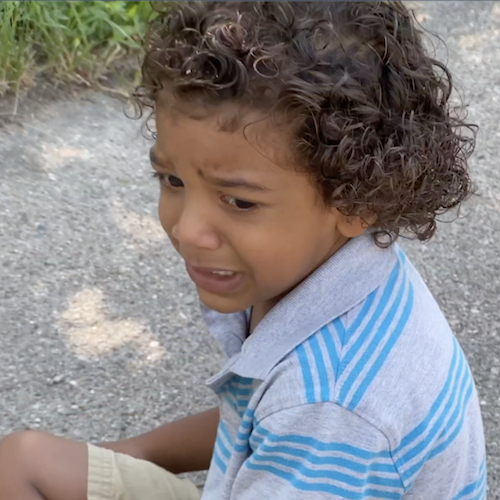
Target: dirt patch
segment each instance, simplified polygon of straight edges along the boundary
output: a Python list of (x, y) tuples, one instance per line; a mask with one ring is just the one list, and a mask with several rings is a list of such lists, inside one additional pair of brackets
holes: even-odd
[(98, 82), (87, 82), (82, 79), (81, 83), (58, 81), (45, 74), (38, 75), (34, 80), (34, 84), (30, 88), (20, 89), (17, 93), (11, 90), (0, 96), (0, 128), (9, 125), (21, 125), (38, 117), (46, 109), (48, 105), (56, 101), (64, 101), (84, 98), (90, 93), (98, 91), (124, 102), (128, 99), (135, 86), (139, 83), (140, 69), (139, 57), (131, 55), (115, 63), (112, 70), (101, 78)]
[(0, 101), (0, 126), (15, 124), (20, 124), (26, 121), (30, 121), (36, 118), (41, 110), (43, 110), (49, 104), (57, 100), (64, 100), (73, 99), (87, 90), (82, 86), (53, 81), (45, 75), (36, 79), (36, 84), (32, 87), (28, 89), (20, 90), (17, 94), (13, 91), (8, 91), (2, 97)]

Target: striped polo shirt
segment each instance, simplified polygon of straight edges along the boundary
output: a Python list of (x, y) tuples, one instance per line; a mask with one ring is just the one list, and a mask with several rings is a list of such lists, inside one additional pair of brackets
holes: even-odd
[(249, 311), (224, 315), (204, 308), (202, 312), (207, 325), (226, 353), (227, 361), (222, 371), (207, 383), (219, 395), (221, 416), (213, 455), (202, 500), (259, 500), (276, 498), (281, 500), (358, 499), (481, 500), (486, 498), (485, 442), (478, 398), (471, 372), (463, 352), (436, 302), (421, 278), (397, 244), (383, 250), (376, 246), (371, 235), (365, 235), (350, 241), (275, 306), (247, 338)]

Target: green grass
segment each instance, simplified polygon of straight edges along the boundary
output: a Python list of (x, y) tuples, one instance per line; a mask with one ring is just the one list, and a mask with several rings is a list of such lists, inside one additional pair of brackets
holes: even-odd
[(150, 2), (102, 1), (1, 1), (0, 6), (0, 95), (9, 90), (16, 91), (20, 88), (33, 85), (37, 74), (44, 73), (60, 81), (84, 82), (88, 85), (101, 81), (116, 62), (131, 54), (140, 52), (142, 38), (145, 34), (148, 18), (155, 15)]

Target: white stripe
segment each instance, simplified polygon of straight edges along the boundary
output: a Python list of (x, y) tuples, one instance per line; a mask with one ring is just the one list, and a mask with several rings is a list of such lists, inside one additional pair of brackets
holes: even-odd
[[(375, 297), (372, 304), (370, 308), (362, 320), (357, 329), (353, 334), (351, 334), (344, 347), (344, 353), (348, 352), (352, 346), (357, 340), (369, 321), (370, 321), (377, 308), (379, 304), (384, 290), (384, 286), (380, 286), (375, 293)], [(353, 313), (353, 322), (355, 321), (362, 310), (364, 305), (364, 301), (357, 310), (355, 316)], [(349, 332), (350, 326), (349, 324), (344, 324), (347, 333)]]
[[(399, 460), (410, 450), (424, 441), (426, 436), (435, 423), (440, 417), (449, 400), (454, 394), (451, 390), (453, 388), (458, 377), (460, 377), (462, 372), (458, 372), (460, 364), (460, 358), (461, 354), (459, 350), (457, 354), (457, 359), (454, 367), (450, 385), (450, 389), (435, 413), (420, 436), (409, 443), (395, 455), (395, 461)], [(449, 362), (451, 363), (452, 357), (451, 354)], [(439, 394), (443, 388), (441, 387), (438, 393)], [(456, 339), (453, 338), (453, 342), (457, 342)], [(446, 379), (443, 383), (445, 386)], [(459, 382), (457, 386), (461, 386)], [(427, 414), (423, 419), (427, 418)], [(419, 423), (414, 427), (418, 427)]]
[[(328, 350), (322, 335), (323, 334), (319, 333), (315, 334), (319, 345), (321, 357), (322, 357), (326, 372), (326, 376), (328, 380), (329, 393), (328, 395), (329, 401), (333, 401), (334, 399), (335, 376), (328, 352)], [(321, 391), (318, 387), (319, 396), (321, 396)], [(319, 377), (318, 373), (318, 380), (320, 380)]]
[[(252, 434), (259, 439), (259, 443), (263, 441), (264, 444), (270, 447), (280, 446), (284, 446), (304, 451), (308, 454), (315, 455), (319, 457), (335, 457), (356, 462), (362, 465), (376, 464), (393, 466), (393, 462), (390, 457), (384, 458), (379, 457), (375, 459), (370, 458), (366, 459), (356, 454), (338, 450), (319, 450), (312, 445), (298, 443), (291, 440), (287, 440), (285, 436), (280, 436), (279, 442), (269, 441), (256, 429)], [(348, 443), (332, 443), (340, 446), (345, 445), (350, 446)], [(367, 454), (371, 452), (366, 449)]]
[(285, 459), (296, 461), (298, 464), (307, 463), (309, 469), (326, 472), (339, 471), (347, 475), (350, 475), (354, 477), (363, 477), (363, 475), (369, 475), (385, 479), (392, 479), (397, 478), (396, 468), (393, 473), (371, 470), (371, 466), (381, 463), (377, 461), (374, 461), (358, 459), (354, 460), (351, 458), (337, 454), (325, 455), (329, 458), (336, 458), (353, 461), (363, 467), (366, 467), (366, 471), (360, 472), (356, 471), (349, 467), (335, 464), (319, 464), (314, 462), (314, 457), (318, 457), (324, 458), (326, 456), (319, 453), (314, 453), (315, 456), (310, 459), (289, 454), (285, 452), (269, 450), (271, 451), (259, 449), (257, 455), (261, 457), (270, 456), (279, 456)]
[[(330, 322), (326, 327), (332, 338), (334, 343), (337, 355), (339, 359), (340, 360), (342, 353), (342, 346), (340, 336), (340, 332), (337, 331), (337, 329), (333, 323), (334, 322)], [(345, 330), (345, 325), (344, 328)]]
[[(390, 324), (385, 335), (380, 341), (367, 362), (363, 367), (358, 377), (349, 391), (344, 403), (345, 407), (349, 407), (351, 400), (362, 383), (364, 383), (366, 376), (378, 359), (386, 344), (390, 341), (396, 327), (404, 311), (407, 302), (411, 284), (408, 279), (404, 285), (403, 297), (401, 301), (391, 323)], [(387, 314), (382, 315), (380, 323), (384, 321)], [(374, 333), (378, 333), (379, 325), (374, 329)], [(400, 289), (396, 287), (398, 293)], [(388, 313), (389, 309), (385, 312)], [(391, 302), (392, 305), (395, 302)]]
[[(437, 419), (442, 415), (445, 407), (449, 400), (453, 397), (455, 398), (451, 410), (448, 411), (447, 415), (451, 415), (451, 414), (458, 403), (461, 393), (458, 391), (453, 392), (449, 391), (448, 395), (443, 404), (436, 413), (435, 417), (432, 419), (432, 423), (426, 428), (426, 432), (422, 434), (420, 439), (413, 441), (412, 445), (406, 450), (407, 452), (424, 442), (428, 433), (432, 428)], [(447, 422), (447, 418), (445, 418), (439, 429), (434, 436), (434, 440), (430, 441), (423, 449), (421, 452), (408, 462), (405, 462), (402, 468), (402, 472), (409, 469), (414, 465), (420, 462), (429, 451), (436, 441), (435, 441), (446, 424)], [(467, 373), (467, 365), (464, 361), (464, 364), (457, 387), (459, 388)], [(395, 460), (401, 459), (404, 454), (401, 452)]]
[[(251, 458), (250, 459), (256, 466), (266, 466), (275, 468), (291, 474), (296, 478), (306, 483), (313, 484), (327, 484), (341, 488), (360, 494), (368, 487), (371, 487), (380, 491), (391, 493), (396, 493), (401, 492), (402, 488), (382, 486), (371, 483), (366, 483), (359, 487), (354, 486), (341, 480), (336, 479), (329, 477), (313, 478), (303, 474), (299, 470), (268, 460), (256, 461)], [(363, 480), (365, 476), (356, 476), (351, 473), (350, 476), (357, 479)], [(336, 469), (333, 469), (329, 471), (334, 473)]]
[[(400, 289), (401, 284), (405, 277), (404, 273), (400, 271), (394, 287), (386, 304), (371, 330), (366, 336), (361, 349), (359, 349), (349, 364), (339, 378), (337, 385), (337, 393), (341, 389), (361, 358), (363, 357), (368, 347), (377, 333), (388, 312), (393, 304), (396, 297)], [(360, 375), (355, 380), (347, 395), (346, 401), (350, 400), (356, 388), (358, 387), (367, 371), (366, 364)], [(371, 320), (375, 311), (374, 310), (366, 316), (368, 317), (359, 328), (349, 343), (349, 346), (357, 340), (361, 335), (368, 321)], [(377, 357), (378, 353), (378, 349), (370, 355), (367, 365), (373, 363), (373, 359)], [(373, 306), (378, 307), (380, 300), (375, 300)], [(343, 353), (349, 352), (349, 347), (345, 347)]]
[[(311, 348), (310, 343), (307, 341), (302, 344), (305, 350), (305, 351), (309, 365), (311, 375), (313, 380), (314, 400), (316, 401), (320, 401), (320, 383), (314, 355)], [(304, 397), (306, 394), (305, 387), (304, 389)], [(301, 371), (302, 374), (302, 368)]]

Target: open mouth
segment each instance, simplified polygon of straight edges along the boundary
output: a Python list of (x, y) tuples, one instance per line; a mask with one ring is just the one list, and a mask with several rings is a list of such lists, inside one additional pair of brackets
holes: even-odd
[(211, 270), (213, 271), (209, 271), (213, 274), (221, 276), (234, 276), (236, 273), (234, 271), (218, 270)]
[(243, 279), (243, 274), (235, 271), (219, 269), (214, 269), (197, 267), (186, 264), (187, 271), (190, 277), (198, 287), (213, 293), (234, 293), (239, 287)]

